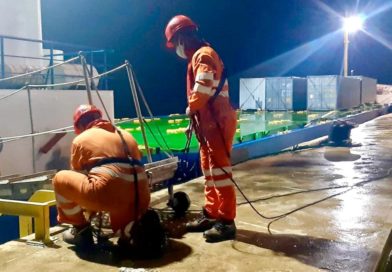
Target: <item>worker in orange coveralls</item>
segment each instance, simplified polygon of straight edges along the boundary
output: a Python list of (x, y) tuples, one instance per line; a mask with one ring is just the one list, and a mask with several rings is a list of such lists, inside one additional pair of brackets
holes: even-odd
[[(236, 214), (236, 197), (234, 185), (232, 181), (232, 170), (230, 156), (232, 144), (236, 129), (236, 113), (229, 101), (229, 90), (227, 80), (223, 74), (224, 66), (217, 52), (199, 36), (197, 25), (188, 17), (183, 15), (177, 15), (170, 20), (166, 26), (165, 33), (168, 48), (174, 49), (179, 57), (188, 60), (187, 79), (187, 92), (188, 106), (186, 110), (187, 115), (191, 117), (193, 128), (199, 141), (200, 149), (201, 166), (205, 180), (204, 190), (205, 196), (205, 203), (202, 216), (197, 221), (186, 223), (187, 230), (191, 232), (203, 232), (207, 242), (216, 242), (235, 238), (236, 230), (234, 221)], [(217, 91), (219, 84), (221, 89)]]
[[(79, 135), (74, 139), (72, 145), (71, 164), (72, 170), (61, 171), (56, 174), (53, 181), (57, 204), (59, 222), (72, 224), (74, 226), (63, 234), (64, 241), (68, 243), (82, 246), (94, 243), (90, 223), (85, 219), (84, 211), (95, 212), (105, 211), (109, 213), (112, 228), (115, 233), (120, 233), (123, 239), (130, 238), (130, 230), (134, 221), (146, 214), (150, 201), (150, 193), (148, 181), (143, 165), (138, 163), (141, 158), (141, 154), (133, 137), (124, 130), (118, 129), (120, 132), (108, 121), (102, 119), (101, 111), (93, 105), (79, 105), (74, 114), (74, 125), (75, 133)], [(135, 180), (137, 181), (138, 195), (138, 204), (135, 200)], [(129, 156), (136, 163), (130, 164)]]

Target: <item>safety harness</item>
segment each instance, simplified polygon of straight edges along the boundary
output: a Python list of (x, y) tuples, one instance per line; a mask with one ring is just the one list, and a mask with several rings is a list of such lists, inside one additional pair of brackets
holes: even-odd
[(227, 72), (225, 68), (223, 68), (221, 75), (220, 81), (214, 94), (209, 100), (208, 102), (209, 106), (212, 106), (214, 102), (222, 90), (227, 77)]
[[(137, 166), (143, 167), (144, 166), (142, 162), (136, 159), (132, 158), (128, 147), (122, 134), (120, 130), (116, 128), (116, 131), (120, 137), (123, 147), (125, 157), (109, 157), (103, 158), (94, 163), (90, 170), (94, 168), (115, 163), (125, 163), (131, 165), (131, 173), (134, 178), (134, 183), (135, 191), (134, 195), (135, 199), (135, 222), (139, 216), (139, 202), (138, 181), (138, 177), (137, 172), (135, 168)], [(98, 238), (102, 232), (102, 213), (99, 213), (98, 218), (99, 216)]]
[[(219, 134), (221, 135), (223, 141), (223, 136), (221, 131), (221, 127), (216, 119), (213, 108), (213, 105), (218, 96), (221, 92), (223, 88), (225, 82), (227, 78), (227, 72), (226, 68), (223, 68), (221, 75), (220, 81), (213, 96), (209, 99), (208, 103), (208, 107), (211, 112), (211, 114), (220, 132)], [(197, 111), (196, 114), (192, 115), (191, 118), (192, 126), (193, 126), (195, 130), (195, 134), (200, 143), (205, 145), (206, 141), (203, 135), (200, 134), (200, 127), (198, 122), (196, 118), (195, 118), (198, 113)], [(228, 151), (225, 149), (229, 156), (230, 155)], [(188, 149), (189, 149), (188, 145), (188, 141), (187, 144)]]
[[(96, 167), (117, 163), (126, 163), (132, 166), (133, 171), (135, 194), (134, 193), (135, 201), (135, 219), (130, 229), (130, 240), (126, 239), (118, 239), (118, 245), (123, 249), (122, 253), (130, 252), (136, 256), (144, 258), (153, 258), (161, 256), (167, 246), (167, 237), (161, 224), (158, 213), (152, 209), (148, 209), (139, 219), (139, 203), (138, 178), (138, 174), (135, 168), (137, 166), (143, 167), (144, 166), (142, 162), (136, 159), (132, 158), (127, 144), (120, 130), (116, 128), (116, 131), (120, 137), (123, 145), (124, 155), (127, 157), (110, 157), (101, 159), (94, 164), (93, 168)], [(101, 237), (102, 225), (102, 213), (99, 213), (98, 239), (105, 237)]]

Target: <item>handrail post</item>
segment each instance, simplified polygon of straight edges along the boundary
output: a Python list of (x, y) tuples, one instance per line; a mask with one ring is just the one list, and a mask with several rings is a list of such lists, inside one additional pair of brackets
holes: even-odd
[[(107, 72), (107, 53), (105, 49), (104, 54), (104, 72)], [(104, 81), (105, 90), (108, 90), (108, 78), (109, 77), (105, 76)]]
[[(91, 50), (90, 55), (90, 72), (91, 70), (90, 78), (93, 77), (93, 66), (94, 68), (93, 64), (94, 60), (94, 55), (92, 54), (94, 54)], [(91, 80), (92, 82), (92, 79)]]
[(143, 138), (146, 150), (148, 162), (152, 162), (151, 152), (150, 151), (144, 127), (143, 120), (137, 93), (136, 88), (137, 88), (135, 82), (132, 71), (132, 67), (128, 61), (124, 62), (127, 64), (126, 67), (128, 78), (133, 99), (137, 115), (140, 125)]
[(2, 78), (5, 78), (5, 64), (4, 60), (5, 62), (4, 53), (4, 39), (2, 36), (0, 39), (0, 53), (1, 69), (1, 74)]
[[(50, 50), (50, 61), (49, 66), (53, 66), (54, 65), (53, 52), (53, 45), (51, 45)], [(50, 70), (50, 74), (51, 84), (54, 84), (54, 70), (52, 67)], [(52, 88), (53, 90), (53, 87)]]
[(88, 99), (89, 104), (91, 105), (93, 104), (92, 100), (91, 91), (90, 81), (89, 80), (86, 61), (85, 57), (81, 54), (80, 55), (80, 59), (82, 64), (83, 72), (83, 73), (85, 80), (86, 87)]
[[(33, 112), (32, 107), (31, 90), (29, 85), (27, 83), (27, 93), (28, 99), (29, 113), (30, 119), (31, 133), (33, 134), (35, 133), (34, 129)], [(35, 136), (32, 136), (32, 160), (33, 172), (36, 172), (36, 168), (35, 147)]]

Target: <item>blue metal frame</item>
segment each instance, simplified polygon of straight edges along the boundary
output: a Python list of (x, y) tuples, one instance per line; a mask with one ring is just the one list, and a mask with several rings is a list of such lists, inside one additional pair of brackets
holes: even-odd
[[(0, 58), (1, 78), (4, 78), (8, 76), (13, 76), (5, 74), (5, 57), (19, 58), (32, 59), (38, 59), (49, 60), (49, 64), (52, 65), (54, 64), (54, 56), (62, 56), (71, 58), (78, 55), (81, 52), (83, 52), (85, 56), (89, 56), (89, 63), (91, 67), (93, 66), (102, 71), (102, 73), (108, 71), (108, 55), (114, 52), (114, 50), (99, 49), (75, 44), (59, 42), (47, 40), (30, 39), (12, 36), (4, 35), (0, 35)], [(50, 54), (42, 57), (33, 57), (13, 55), (9, 55), (5, 54), (4, 41), (8, 39), (9, 40), (15, 40), (27, 42), (38, 43), (45, 45), (45, 47), (50, 49)], [(50, 81), (51, 84), (53, 84), (55, 75), (53, 70), (49, 70), (47, 74), (47, 78), (46, 82)], [(63, 54), (52, 54), (55, 48), (62, 50), (65, 48), (70, 48)], [(103, 79), (102, 86), (106, 89), (108, 89), (108, 77), (104, 77)], [(94, 57), (97, 55), (102, 55), (102, 61), (97, 63), (97, 58)]]
[(0, 37), (0, 49), (1, 71), (1, 75), (3, 79), (5, 76), (5, 71), (4, 54), (4, 38), (2, 37)]

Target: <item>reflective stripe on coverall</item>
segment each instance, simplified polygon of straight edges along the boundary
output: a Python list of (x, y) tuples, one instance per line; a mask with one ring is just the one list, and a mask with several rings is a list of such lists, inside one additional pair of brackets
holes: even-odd
[[(82, 211), (98, 212), (102, 211), (109, 212), (113, 231), (123, 230), (127, 224), (135, 220), (135, 204), (134, 169), (137, 173), (139, 197), (138, 212), (139, 217), (146, 212), (150, 201), (150, 194), (147, 176), (142, 166), (133, 167), (129, 164), (116, 162), (93, 167), (100, 159), (116, 157), (125, 158), (125, 153), (122, 141), (115, 129), (108, 121), (100, 120), (76, 137), (72, 143), (71, 166), (74, 171), (67, 170), (58, 172), (53, 179), (53, 183), (56, 196), (58, 212), (58, 222), (63, 223), (69, 223), (75, 225), (82, 225), (87, 223)], [(121, 131), (133, 159), (140, 160), (141, 154), (133, 137), (125, 131)], [(87, 175), (81, 171), (89, 171)]]
[(196, 113), (195, 118), (197, 123), (197, 131), (195, 131), (200, 143), (200, 151), (201, 165), (205, 180), (205, 209), (209, 215), (213, 218), (230, 221), (234, 220), (236, 213), (236, 199), (234, 185), (231, 180), (232, 172), (230, 156), (232, 144), (236, 129), (236, 113), (230, 104), (228, 89), (228, 83), (226, 79), (222, 89), (212, 105), (207, 104), (209, 100), (215, 93), (216, 89), (219, 84), (223, 68), (223, 64), (218, 55), (210, 46), (204, 46), (195, 52), (191, 60), (188, 64), (187, 81), (187, 89), (188, 105), (191, 113)]

